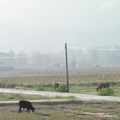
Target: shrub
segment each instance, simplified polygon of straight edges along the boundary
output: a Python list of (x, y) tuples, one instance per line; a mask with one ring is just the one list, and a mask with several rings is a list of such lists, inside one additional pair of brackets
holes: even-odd
[(0, 82), (0, 88), (14, 88), (18, 85), (15, 83), (8, 83)]
[(26, 84), (28, 85), (25, 85), (25, 87), (30, 88), (34, 88), (34, 85), (30, 84)]
[(6, 84), (7, 83), (1, 82), (0, 83), (0, 88), (5, 88)]
[(56, 91), (59, 92), (67, 92), (67, 90), (66, 85), (63, 84), (58, 87), (60, 88), (56, 88)]
[(102, 89), (98, 91), (98, 95), (106, 96), (109, 95), (113, 95), (114, 94), (114, 90), (110, 88), (102, 88)]
[(17, 84), (11, 83), (6, 83), (5, 88), (15, 88)]
[(45, 89), (42, 85), (38, 85), (37, 87), (37, 91), (45, 91)]

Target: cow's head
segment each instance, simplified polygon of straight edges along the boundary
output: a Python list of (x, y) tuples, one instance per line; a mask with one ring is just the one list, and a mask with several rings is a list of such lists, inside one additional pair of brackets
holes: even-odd
[(32, 112), (34, 112), (36, 108), (31, 108)]

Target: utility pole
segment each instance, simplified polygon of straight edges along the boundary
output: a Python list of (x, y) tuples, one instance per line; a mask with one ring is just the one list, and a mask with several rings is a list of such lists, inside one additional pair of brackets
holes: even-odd
[(66, 62), (66, 76), (67, 88), (67, 92), (69, 92), (69, 81), (68, 68), (68, 63), (67, 50), (67, 43), (65, 43), (65, 50)]

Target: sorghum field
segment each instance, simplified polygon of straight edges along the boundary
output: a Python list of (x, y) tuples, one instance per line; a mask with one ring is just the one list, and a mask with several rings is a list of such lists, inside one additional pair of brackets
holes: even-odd
[[(42, 90), (47, 90), (54, 91), (54, 89), (52, 87), (53, 82), (58, 82), (61, 84), (66, 84), (66, 74), (65, 69), (47, 69), (45, 70), (25, 70), (7, 71), (1, 71), (0, 74), (0, 87), (5, 88), (27, 89)], [(97, 94), (96, 90), (96, 86), (100, 83), (103, 82), (107, 82), (109, 83), (111, 88), (114, 89), (115, 93), (113, 94), (116, 96), (120, 96), (119, 94), (120, 92), (120, 67), (82, 67), (84, 68), (74, 69), (69, 68), (69, 76), (70, 92), (84, 93), (93, 94)]]

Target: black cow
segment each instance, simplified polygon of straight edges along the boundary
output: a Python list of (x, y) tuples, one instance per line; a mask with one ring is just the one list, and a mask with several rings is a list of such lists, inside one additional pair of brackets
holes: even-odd
[(21, 108), (25, 109), (26, 108), (27, 108), (27, 112), (30, 112), (31, 109), (33, 113), (35, 109), (34, 107), (33, 107), (31, 102), (27, 101), (19, 101), (19, 112), (21, 112)]
[(109, 89), (109, 83), (101, 83), (101, 85), (100, 83), (96, 89), (98, 92), (99, 89), (108, 87)]

